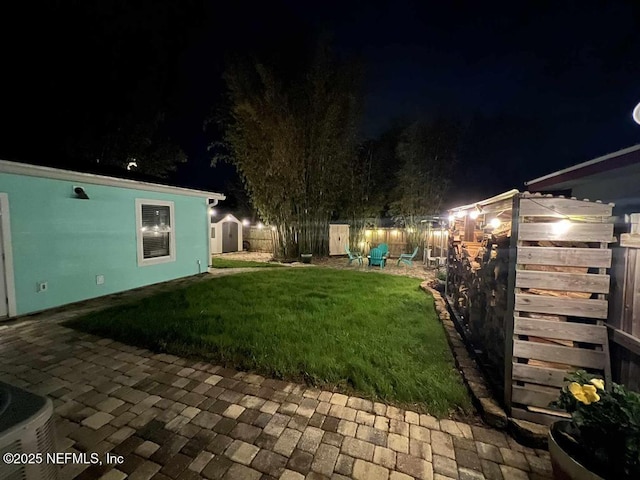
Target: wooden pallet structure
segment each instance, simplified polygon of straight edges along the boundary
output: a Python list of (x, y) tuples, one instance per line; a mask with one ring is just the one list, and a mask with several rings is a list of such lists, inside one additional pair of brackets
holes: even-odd
[(611, 379), (606, 322), (608, 311), (607, 295), (611, 286), (607, 270), (611, 265), (611, 251), (608, 244), (613, 242), (612, 205), (571, 198), (524, 194), (519, 199), (517, 211), (517, 244), (514, 292), (512, 362), (506, 368), (512, 381), (510, 392), (506, 389), (505, 403), (511, 406), (511, 416), (548, 425), (565, 414), (549, 407), (549, 403), (557, 399), (567, 371), (585, 369), (604, 375), (607, 385)]
[[(503, 321), (504, 331), (498, 340), (505, 356), (499, 360), (505, 370), (500, 377), (505, 407), (512, 417), (548, 425), (568, 414), (549, 406), (558, 396), (568, 371), (583, 369), (602, 375), (608, 385), (611, 379), (606, 322), (608, 311), (607, 295), (610, 287), (608, 270), (611, 266), (611, 251), (608, 245), (613, 242), (612, 204), (545, 195), (515, 192), (510, 198), (511, 210), (502, 210), (501, 242), (494, 235), (491, 240), (502, 246), (502, 269), (508, 268), (508, 274), (503, 274), (503, 307), (497, 310)], [(495, 308), (486, 303), (478, 320), (495, 325)], [(491, 205), (479, 207), (475, 206), (478, 211), (491, 211)], [(473, 323), (474, 312), (472, 308), (469, 317)], [(468, 220), (463, 228), (469, 231)], [(496, 346), (487, 345), (488, 352)]]

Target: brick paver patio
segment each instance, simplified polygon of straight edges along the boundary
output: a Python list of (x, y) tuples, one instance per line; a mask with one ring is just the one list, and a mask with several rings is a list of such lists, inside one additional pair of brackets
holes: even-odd
[(523, 447), (502, 432), (449, 420), (442, 420), (363, 399), (315, 389), (164, 354), (159, 354), (78, 332), (59, 325), (57, 321), (74, 316), (74, 310), (35, 316), (0, 328), (0, 379), (54, 399), (59, 451), (110, 453), (124, 457), (122, 465), (86, 465), (69, 463), (60, 470), (64, 479), (146, 480), (191, 479), (284, 480), (321, 479), (404, 480), (489, 479), (510, 480), (551, 478), (548, 452)]

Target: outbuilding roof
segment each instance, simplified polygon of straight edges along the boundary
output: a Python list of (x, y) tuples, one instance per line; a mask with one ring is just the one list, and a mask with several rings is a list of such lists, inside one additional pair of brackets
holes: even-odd
[(211, 223), (216, 224), (223, 221), (233, 221), (237, 223), (242, 223), (239, 219), (232, 214), (228, 213), (217, 212), (211, 215)]
[(568, 189), (572, 187), (577, 183), (585, 178), (611, 171), (621, 168), (636, 165), (640, 168), (640, 144), (639, 144), (563, 169), (529, 181), (524, 183), (531, 191)]

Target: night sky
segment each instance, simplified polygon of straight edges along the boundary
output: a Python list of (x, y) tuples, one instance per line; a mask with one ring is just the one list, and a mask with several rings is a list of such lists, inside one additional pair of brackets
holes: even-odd
[[(213, 133), (202, 128), (204, 120), (219, 106), (223, 90), (221, 75), (228, 55), (290, 46), (300, 38), (313, 38), (318, 32), (330, 32), (337, 52), (362, 58), (365, 65), (363, 139), (378, 135), (397, 120), (449, 117), (461, 122), (465, 131), (450, 203), (467, 202), (514, 188), (523, 189), (524, 181), (640, 142), (640, 126), (632, 122), (631, 111), (640, 100), (640, 1), (446, 2), (417, 1), (371, 2), (322, 2), (276, 1), (253, 5), (245, 2), (167, 1), (56, 1), (28, 3), (1, 14), (3, 125), (0, 131), (0, 159), (65, 166), (64, 149), (99, 111), (123, 112), (143, 97), (163, 103), (168, 133), (190, 157), (169, 180), (182, 185), (208, 189), (224, 189), (233, 169), (227, 166), (211, 169), (206, 147)], [(118, 14), (120, 4), (137, 5), (123, 17)], [(138, 80), (143, 77), (156, 79), (151, 84)]]

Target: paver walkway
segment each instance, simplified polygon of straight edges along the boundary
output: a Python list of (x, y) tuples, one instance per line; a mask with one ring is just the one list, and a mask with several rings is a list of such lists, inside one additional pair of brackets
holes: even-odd
[(436, 418), (357, 398), (266, 378), (138, 348), (68, 329), (57, 322), (109, 303), (111, 298), (93, 300), (83, 305), (38, 315), (0, 327), (0, 379), (54, 399), (59, 451), (120, 454), (125, 462), (119, 465), (94, 465), (68, 464), (61, 469), (62, 479), (159, 480), (222, 479), (245, 480), (360, 479), (364, 480), (497, 479), (511, 480), (551, 478), (548, 452), (523, 447), (499, 431)]

